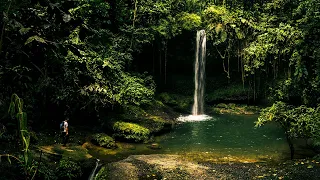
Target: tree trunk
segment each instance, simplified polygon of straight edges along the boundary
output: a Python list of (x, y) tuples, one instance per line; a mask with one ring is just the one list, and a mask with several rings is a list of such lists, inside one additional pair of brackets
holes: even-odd
[(130, 50), (132, 48), (133, 42), (134, 30), (135, 26), (135, 22), (137, 14), (136, 15), (137, 9), (137, 2), (138, 4), (137, 0), (135, 0), (134, 3), (134, 13), (132, 25), (132, 33), (131, 37)]
[(256, 99), (256, 72), (254, 72), (254, 73), (253, 77), (254, 75), (253, 80), (253, 87), (254, 85), (253, 89), (254, 93), (253, 91), (253, 100), (255, 103)]
[(161, 58), (162, 51), (162, 47), (160, 42), (159, 53), (159, 78), (161, 83), (162, 79), (161, 81), (162, 78), (162, 56)]
[(164, 67), (164, 83), (166, 86), (167, 82), (167, 41), (166, 39), (164, 46), (165, 50), (164, 48), (164, 59), (165, 61), (164, 64), (165, 62)]
[[(0, 41), (0, 52), (1, 54), (3, 41), (5, 31), (6, 23), (3, 19), (3, 25), (1, 30)], [(9, 11), (11, 7), (12, 1), (10, 1), (10, 3), (8, 7), (7, 12), (6, 13), (8, 19), (9, 16)]]
[(291, 139), (288, 134), (287, 132), (286, 135), (286, 139), (288, 143), (290, 150), (290, 158), (293, 159), (294, 155), (294, 147)]
[(153, 76), (155, 76), (155, 52), (154, 48), (155, 50), (154, 43), (152, 43), (152, 52), (153, 50), (152, 54), (153, 64), (153, 69), (152, 67), (153, 71), (151, 72), (153, 72)]

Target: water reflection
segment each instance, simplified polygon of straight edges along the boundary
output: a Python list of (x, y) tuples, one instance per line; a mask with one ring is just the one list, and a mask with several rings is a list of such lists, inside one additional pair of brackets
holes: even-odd
[(173, 132), (166, 135), (160, 140), (160, 143), (166, 153), (206, 152), (213, 153), (218, 153), (222, 156), (226, 155), (239, 156), (247, 155), (254, 156), (275, 156), (281, 156), (281, 153), (287, 152), (288, 148), (285, 140), (283, 131), (273, 123), (260, 128), (254, 128), (254, 122), (257, 118), (257, 116), (238, 116), (224, 115), (218, 117), (194, 122), (190, 122), (190, 120), (185, 120), (174, 129)]
[(284, 157), (283, 154), (291, 155), (289, 149), (284, 137), (284, 132), (274, 124), (268, 124), (260, 128), (254, 128), (254, 123), (257, 119), (257, 116), (245, 116), (224, 115), (214, 118), (193, 122), (187, 121), (183, 121), (176, 126), (171, 132), (160, 137), (156, 137), (156, 143), (159, 143), (161, 149), (149, 149), (146, 144), (137, 144), (121, 143), (120, 151), (114, 150), (116, 152), (109, 155), (102, 154), (99, 152), (89, 152), (99, 158), (105, 161), (113, 161), (117, 159), (122, 159), (132, 154), (159, 154), (163, 153), (170, 154), (180, 154), (184, 157), (194, 159), (200, 158), (212, 161), (236, 161), (251, 162), (268, 159), (278, 160)]

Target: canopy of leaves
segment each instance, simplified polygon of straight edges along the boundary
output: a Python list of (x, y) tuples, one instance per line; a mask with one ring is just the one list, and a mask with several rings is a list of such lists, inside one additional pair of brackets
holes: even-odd
[[(0, 66), (1, 74), (7, 74), (1, 77), (1, 85), (2, 97), (9, 97), (11, 93), (16, 93), (23, 97), (30, 108), (35, 119), (38, 111), (45, 113), (47, 106), (54, 106), (65, 111), (70, 115), (79, 110), (97, 111), (98, 109), (116, 106), (120, 107), (126, 104), (139, 104), (148, 102), (154, 97), (155, 85), (151, 77), (147, 75), (140, 75), (135, 72), (131, 72), (126, 68), (132, 62), (132, 55), (128, 48), (131, 37), (123, 33), (113, 32), (111, 27), (118, 21), (112, 18), (111, 5), (106, 1), (81, 1), (27, 4), (28, 8), (9, 9), (10, 15), (4, 20), (5, 28), (2, 34), (6, 37), (0, 42), (7, 45), (1, 49), (1, 61)], [(73, 107), (68, 109), (65, 107)]]

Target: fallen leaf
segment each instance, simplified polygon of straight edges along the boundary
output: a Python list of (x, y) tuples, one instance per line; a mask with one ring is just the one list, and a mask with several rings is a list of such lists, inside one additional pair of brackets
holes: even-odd
[(308, 165), (307, 168), (313, 168), (313, 166), (312, 165)]

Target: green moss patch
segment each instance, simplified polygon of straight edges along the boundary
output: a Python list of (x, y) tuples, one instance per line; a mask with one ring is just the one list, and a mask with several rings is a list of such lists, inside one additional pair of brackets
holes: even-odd
[(64, 159), (70, 159), (76, 161), (84, 161), (89, 159), (93, 157), (89, 154), (87, 149), (81, 146), (70, 146), (64, 147), (60, 145), (56, 144), (58, 145), (48, 146), (42, 146), (38, 148), (44, 152), (42, 153), (45, 153), (52, 156), (56, 156), (61, 158)]
[[(158, 100), (155, 100), (150, 103), (139, 106), (128, 105), (124, 107), (122, 113), (105, 122), (104, 129), (106, 131), (112, 131), (114, 134), (111, 136), (120, 141), (129, 142), (142, 142), (148, 140), (150, 136), (158, 135), (171, 130), (175, 122), (175, 117), (180, 116), (173, 109)], [(121, 118), (121, 122), (117, 121)]]
[(165, 120), (160, 116), (149, 116), (148, 118), (141, 122), (142, 125), (150, 130), (150, 133), (154, 135), (160, 134), (167, 131), (171, 130), (174, 123)]
[(240, 105), (235, 104), (231, 103), (227, 104), (221, 103), (209, 108), (209, 113), (211, 114), (215, 113), (216, 114), (249, 114), (247, 115), (253, 114), (257, 114), (260, 112), (260, 108), (256, 106)]
[(92, 136), (92, 140), (91, 140), (93, 144), (103, 147), (108, 148), (115, 148), (117, 147), (115, 142), (113, 138), (103, 133), (97, 133), (99, 134), (95, 134)]
[(150, 135), (150, 133), (149, 129), (146, 128), (137, 124), (125, 122), (115, 122), (113, 126), (114, 134), (112, 135), (116, 138), (123, 140), (138, 142), (142, 142), (148, 140)]

